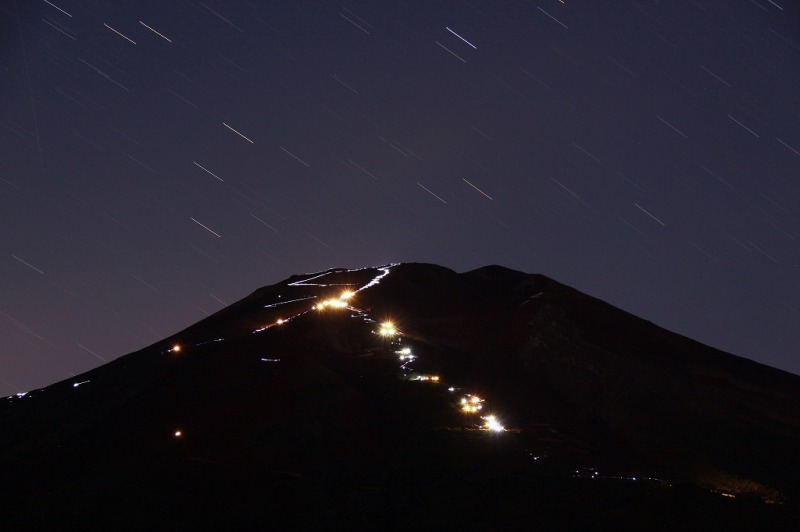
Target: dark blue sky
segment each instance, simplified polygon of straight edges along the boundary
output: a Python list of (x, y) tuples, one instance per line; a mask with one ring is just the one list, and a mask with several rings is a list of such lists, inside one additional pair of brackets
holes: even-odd
[(545, 274), (674, 331), (760, 362), (800, 374), (800, 9), (784, 0), (642, 1), (283, 2), (19, 0), (1, 7), (3, 81), (0, 92), (0, 395), (50, 384), (157, 341), (263, 286), (302, 272), (407, 261), (434, 262), (461, 271), (492, 263)]

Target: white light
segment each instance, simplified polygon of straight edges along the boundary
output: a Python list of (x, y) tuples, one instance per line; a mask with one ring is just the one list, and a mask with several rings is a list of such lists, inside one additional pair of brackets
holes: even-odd
[(415, 359), (415, 356), (411, 353), (411, 349), (408, 347), (404, 347), (406, 348), (401, 349), (395, 352), (399, 355), (399, 359), (402, 361), (410, 361)]
[(496, 432), (501, 432), (506, 431), (502, 424), (498, 421), (494, 415), (490, 415), (483, 418), (485, 421), (484, 428), (491, 431)]

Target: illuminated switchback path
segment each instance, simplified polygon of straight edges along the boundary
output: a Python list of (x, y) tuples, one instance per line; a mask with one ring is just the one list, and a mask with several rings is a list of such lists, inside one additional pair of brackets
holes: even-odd
[[(355, 283), (319, 282), (327, 277), (350, 274), (374, 268), (367, 268), (349, 270), (341, 269), (312, 274), (300, 280), (285, 284), (289, 290), (302, 288), (305, 293), (288, 299), (271, 302), (263, 305), (263, 309), (273, 309), (286, 306), (295, 312), (285, 317), (280, 317), (265, 326), (253, 330), (251, 334), (260, 333), (277, 326), (284, 326), (300, 316), (313, 312), (349, 310), (352, 317), (359, 318), (370, 324), (377, 323), (377, 320), (366, 312), (351, 305), (351, 300), (359, 293), (377, 285), (388, 276), (396, 263), (375, 268), (379, 272), (360, 287), (352, 289)], [(411, 382), (426, 383), (434, 385), (444, 384), (444, 380), (437, 374), (421, 374), (414, 371), (409, 364), (419, 357), (411, 352), (411, 346), (402, 342), (402, 332), (390, 321), (382, 321), (373, 333), (395, 344), (400, 348), (394, 352), (398, 355), (403, 380)], [(472, 394), (467, 394), (454, 404), (456, 409), (467, 416), (478, 415), (484, 406), (484, 399)], [(189, 349), (176, 338), (172, 338), (162, 351), (162, 354), (183, 355)], [(484, 421), (482, 430), (501, 432), (506, 430), (493, 414), (479, 417)], [(347, 287), (338, 296), (328, 297), (318, 294), (307, 295), (309, 289), (331, 287)], [(227, 338), (217, 338), (192, 344), (192, 349), (211, 343), (225, 342)], [(72, 384), (74, 388), (87, 384), (89, 380), (80, 381), (76, 379)], [(15, 400), (31, 396), (27, 393), (14, 395), (8, 399)], [(453, 393), (462, 388), (449, 385), (448, 390)], [(262, 361), (276, 362), (281, 359), (261, 358)], [(316, 301), (310, 308), (303, 303), (311, 300)], [(282, 298), (284, 294), (279, 294), (277, 298)]]
[[(473, 424), (468, 424), (458, 430), (476, 430), (494, 433), (515, 432), (517, 429), (507, 429), (495, 414), (486, 413), (487, 401), (480, 395), (462, 392), (463, 388), (446, 382), (440, 375), (419, 373), (413, 369), (412, 364), (421, 357), (412, 349), (412, 344), (404, 340), (402, 331), (391, 321), (379, 321), (365, 311), (357, 308), (351, 304), (357, 294), (377, 285), (386, 278), (397, 264), (391, 264), (377, 268), (378, 274), (358, 288), (353, 289), (354, 283), (320, 282), (327, 277), (359, 272), (370, 268), (350, 270), (332, 270), (311, 274), (304, 278), (287, 284), (286, 288), (320, 288), (343, 287), (344, 289), (338, 296), (328, 297), (319, 294), (307, 295), (264, 305), (265, 310), (288, 305), (297, 305), (314, 299), (313, 305), (253, 331), (257, 333), (286, 324), (298, 317), (311, 313), (346, 310), (352, 312), (351, 316), (378, 326), (371, 332), (389, 342), (398, 360), (402, 380), (423, 385), (444, 385), (454, 398), (450, 402), (454, 409), (467, 419), (481, 420)], [(661, 479), (643, 475), (603, 473), (593, 466), (571, 471), (571, 478), (593, 481), (612, 481), (649, 482), (669, 487), (670, 483)], [(543, 454), (528, 453), (535, 462), (547, 456), (546, 450)], [(527, 299), (525, 304), (543, 294), (539, 291)], [(280, 362), (280, 359), (260, 358), (264, 362)], [(168, 351), (179, 351), (180, 347), (176, 344)], [(88, 381), (74, 383), (75, 388)], [(720, 493), (731, 498), (729, 493)], [(224, 339), (211, 340), (217, 342)]]
[[(314, 299), (319, 301), (310, 308), (286, 318), (282, 318), (271, 324), (253, 331), (255, 334), (276, 326), (283, 325), (297, 317), (313, 311), (321, 311), (346, 309), (355, 313), (352, 317), (359, 317), (368, 323), (377, 323), (376, 319), (364, 311), (353, 306), (349, 303), (358, 293), (377, 285), (391, 273), (391, 269), (398, 264), (390, 264), (377, 268), (380, 273), (362, 286), (354, 290), (346, 290), (337, 297), (322, 299), (319, 295), (314, 295), (266, 305), (265, 308), (273, 308), (284, 304), (293, 303)], [(402, 332), (390, 321), (383, 321), (373, 333), (392, 342), (397, 342), (399, 349), (394, 352), (398, 355), (403, 380), (414, 382), (436, 384), (444, 384), (443, 379), (437, 374), (417, 374), (410, 365), (418, 357), (412, 353), (411, 347), (402, 343)], [(506, 432), (505, 428), (494, 414), (479, 416), (484, 407), (485, 399), (473, 394), (465, 394), (455, 406), (461, 414), (468, 416), (476, 416), (483, 420), (482, 430), (494, 432)], [(324, 277), (363, 271), (363, 269), (357, 270), (336, 270), (313, 274), (303, 279), (286, 284), (292, 287), (317, 287), (324, 288), (340, 286), (351, 287), (354, 283), (326, 283), (320, 282)], [(447, 390), (453, 393), (462, 388), (450, 385)]]
[[(398, 264), (390, 264), (376, 268), (380, 273), (367, 283), (355, 290), (345, 291), (337, 298), (330, 298), (303, 311), (285, 318), (280, 318), (275, 322), (254, 330), (253, 333), (259, 333), (278, 325), (282, 325), (294, 319), (311, 311), (322, 310), (329, 307), (346, 308), (357, 313), (363, 317), (367, 317), (366, 313), (345, 303), (356, 293), (376, 285), (390, 273), (390, 269)], [(330, 283), (312, 282), (331, 275), (359, 272), (369, 268), (347, 270), (336, 270), (313, 274), (309, 277), (287, 284), (288, 287), (321, 287), (325, 288), (339, 286), (351, 287), (354, 283)], [(311, 299), (321, 299), (318, 294), (265, 305), (264, 308), (272, 308)]]

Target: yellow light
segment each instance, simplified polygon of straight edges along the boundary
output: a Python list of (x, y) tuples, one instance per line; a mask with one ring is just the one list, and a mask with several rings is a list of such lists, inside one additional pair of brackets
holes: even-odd
[(321, 311), (329, 307), (336, 308), (346, 308), (347, 304), (344, 300), (331, 298), (323, 301), (311, 308), (313, 309)]
[(344, 300), (345, 301), (353, 297), (354, 293), (353, 291), (344, 291), (339, 297), (340, 300)]
[(391, 321), (386, 321), (381, 324), (378, 332), (381, 336), (388, 337), (394, 337), (397, 333), (397, 329)]
[(173, 344), (172, 351), (175, 352), (179, 352), (181, 351), (181, 347), (179, 344), (175, 344), (174, 346)]
[(281, 325), (285, 322), (284, 320), (279, 318), (276, 323), (277, 325)]
[(470, 394), (465, 395), (467, 396), (462, 397), (460, 401), (461, 409), (462, 413), (473, 414), (478, 412), (483, 409), (483, 404), (484, 400), (478, 396)]
[(182, 436), (182, 431), (180, 430), (176, 430), (174, 433), (174, 437), (178, 438)]

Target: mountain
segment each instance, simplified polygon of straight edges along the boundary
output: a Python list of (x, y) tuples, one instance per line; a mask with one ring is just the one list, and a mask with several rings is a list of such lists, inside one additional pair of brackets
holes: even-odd
[(0, 475), (6, 488), (0, 504), (4, 527), (117, 529), (259, 527), (386, 529), (428, 528), (799, 529), (800, 520), (800, 377), (705, 346), (670, 332), (548, 278), (491, 266), (464, 273), (429, 264), (398, 264), (377, 268), (341, 269), (296, 276), (262, 289), (171, 337), (74, 378), (0, 401)]

